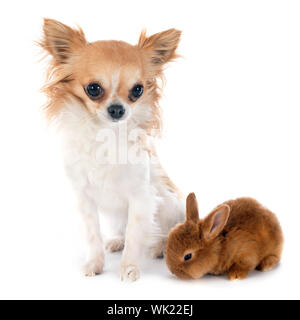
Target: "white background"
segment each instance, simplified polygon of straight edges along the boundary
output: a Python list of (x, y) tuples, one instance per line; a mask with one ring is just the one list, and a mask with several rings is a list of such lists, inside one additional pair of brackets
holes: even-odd
[[(0, 125), (0, 298), (20, 298), (147, 299), (247, 299), (299, 298), (300, 240), (300, 150), (300, 111), (300, 1), (253, 0), (249, 1), (177, 1), (173, 0), (129, 1), (74, 1), (27, 1), (1, 1), (0, 16), (0, 90), (1, 94)], [(104, 274), (93, 278), (85, 278), (80, 271), (83, 253), (79, 215), (76, 211), (70, 186), (64, 174), (58, 139), (53, 131), (47, 127), (40, 109), (45, 99), (39, 91), (44, 79), (43, 64), (38, 62), (39, 52), (33, 43), (41, 34), (42, 17), (54, 18), (73, 26), (77, 23), (83, 28), (89, 41), (104, 39), (120, 39), (135, 44), (142, 28), (146, 27), (149, 33), (154, 33), (173, 27), (183, 30), (183, 38), (179, 50), (183, 58), (172, 64), (166, 72), (167, 84), (161, 104), (164, 110), (165, 132), (159, 149), (163, 163), (171, 177), (185, 193), (192, 191), (197, 192), (201, 214), (205, 215), (220, 202), (240, 196), (253, 196), (276, 213), (281, 221), (286, 240), (282, 264), (272, 272), (262, 274), (254, 271), (245, 281), (231, 283), (224, 277), (206, 277), (200, 280), (184, 281), (175, 279), (168, 271), (163, 261), (146, 261), (140, 281), (132, 284), (124, 284), (118, 280), (119, 255), (108, 255)]]

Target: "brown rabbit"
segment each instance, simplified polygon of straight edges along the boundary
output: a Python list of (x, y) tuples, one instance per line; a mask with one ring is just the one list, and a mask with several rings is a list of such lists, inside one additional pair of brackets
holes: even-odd
[(171, 272), (177, 276), (184, 279), (193, 278), (195, 279), (200, 278), (206, 274), (214, 274), (218, 275), (228, 273), (229, 280), (238, 280), (246, 278), (247, 274), (251, 271), (255, 269), (262, 271), (266, 271), (271, 269), (280, 261), (283, 244), (283, 234), (279, 223), (275, 215), (255, 200), (250, 198), (241, 198), (225, 202), (212, 211), (203, 221), (199, 219), (197, 200), (193, 193), (187, 197), (187, 219), (185, 223), (172, 230), (169, 236), (166, 253), (166, 262)]

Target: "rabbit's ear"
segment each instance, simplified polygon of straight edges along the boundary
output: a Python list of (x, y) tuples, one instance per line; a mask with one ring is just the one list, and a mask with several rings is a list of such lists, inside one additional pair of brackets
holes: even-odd
[(197, 223), (199, 220), (198, 206), (196, 197), (194, 193), (190, 193), (188, 197), (187, 196), (186, 206), (187, 214), (186, 212), (187, 221), (193, 221), (191, 222)]
[(203, 224), (202, 229), (204, 237), (208, 240), (214, 239), (218, 236), (225, 226), (228, 220), (230, 214), (230, 210), (231, 210), (229, 206), (225, 204), (223, 204), (218, 207), (205, 218)]

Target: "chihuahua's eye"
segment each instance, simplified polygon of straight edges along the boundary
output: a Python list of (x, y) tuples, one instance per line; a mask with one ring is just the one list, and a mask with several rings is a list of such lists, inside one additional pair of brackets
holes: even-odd
[(192, 254), (187, 254), (186, 256), (185, 254), (184, 261), (188, 261), (192, 259)]
[(143, 95), (144, 89), (143, 85), (135, 85), (132, 89), (130, 93), (130, 99), (134, 101), (141, 97)]
[(89, 97), (94, 100), (99, 98), (100, 97), (101, 97), (104, 91), (102, 87), (97, 83), (90, 83), (85, 89), (86, 92)]

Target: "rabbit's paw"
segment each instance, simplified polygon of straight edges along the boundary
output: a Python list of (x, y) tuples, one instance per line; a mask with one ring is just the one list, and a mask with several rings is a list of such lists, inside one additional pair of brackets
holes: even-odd
[(228, 275), (229, 280), (234, 281), (242, 280), (246, 278), (249, 272), (249, 270), (247, 270), (243, 269), (238, 266), (235, 265), (229, 270)]
[(276, 256), (274, 255), (270, 255), (263, 259), (257, 267), (256, 269), (259, 271), (266, 272), (271, 270), (278, 264), (280, 259)]

